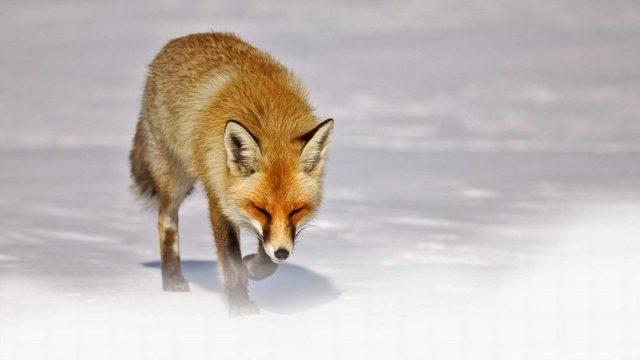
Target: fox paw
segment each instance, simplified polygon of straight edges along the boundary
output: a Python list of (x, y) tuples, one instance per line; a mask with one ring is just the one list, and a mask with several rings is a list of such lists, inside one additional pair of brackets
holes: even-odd
[(189, 284), (184, 277), (172, 277), (163, 279), (163, 290), (169, 292), (187, 292), (191, 290)]
[(243, 258), (243, 262), (247, 268), (248, 274), (249, 279), (254, 280), (261, 280), (270, 276), (277, 270), (278, 264), (274, 263), (270, 260), (266, 262), (264, 261), (259, 261), (257, 254), (249, 254)]
[(239, 304), (231, 304), (229, 308), (229, 317), (236, 317), (250, 315), (255, 315), (260, 313), (260, 309), (258, 305), (253, 302), (249, 300), (250, 301), (245, 301)]

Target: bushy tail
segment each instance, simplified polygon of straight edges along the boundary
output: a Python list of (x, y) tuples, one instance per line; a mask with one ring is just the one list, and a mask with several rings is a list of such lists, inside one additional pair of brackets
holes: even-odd
[(147, 201), (149, 205), (157, 203), (157, 189), (150, 172), (149, 167), (149, 163), (147, 159), (147, 146), (145, 133), (143, 127), (142, 121), (138, 121), (136, 132), (133, 142), (133, 145), (129, 155), (131, 177), (133, 180), (131, 187), (134, 192), (142, 199)]

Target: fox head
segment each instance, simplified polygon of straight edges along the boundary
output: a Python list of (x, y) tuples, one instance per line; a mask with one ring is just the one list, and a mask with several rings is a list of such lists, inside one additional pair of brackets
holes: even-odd
[(324, 159), (327, 148), (331, 140), (333, 128), (333, 119), (328, 119), (306, 133), (294, 138), (286, 139), (276, 136), (259, 139), (240, 123), (234, 120), (227, 122), (224, 134), (224, 144), (226, 151), (226, 163), (230, 174), (225, 212), (235, 223), (252, 231), (256, 234), (266, 252), (273, 262), (279, 263), (285, 260), (293, 250), (297, 234), (302, 225), (312, 217), (320, 205)]

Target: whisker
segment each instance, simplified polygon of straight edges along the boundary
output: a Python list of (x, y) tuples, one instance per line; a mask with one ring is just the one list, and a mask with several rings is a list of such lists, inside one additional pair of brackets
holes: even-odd
[(260, 243), (264, 243), (264, 237), (254, 229), (250, 227), (248, 229), (253, 236), (254, 234), (254, 236)]
[(298, 237), (299, 234), (303, 232), (303, 231), (308, 229), (310, 226), (306, 224), (302, 226), (295, 232), (294, 238)]

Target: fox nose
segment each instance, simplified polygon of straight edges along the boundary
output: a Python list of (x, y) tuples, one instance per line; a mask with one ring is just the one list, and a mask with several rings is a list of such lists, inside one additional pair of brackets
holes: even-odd
[(283, 248), (281, 248), (277, 250), (274, 254), (277, 259), (282, 261), (288, 258), (289, 254), (289, 251)]

